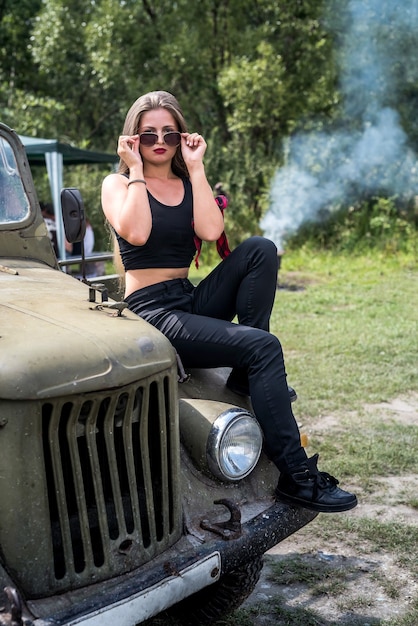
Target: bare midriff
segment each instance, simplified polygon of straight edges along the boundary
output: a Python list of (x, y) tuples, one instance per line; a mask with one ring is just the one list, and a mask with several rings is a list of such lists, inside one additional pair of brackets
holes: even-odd
[(165, 281), (181, 278), (182, 279), (187, 278), (188, 274), (189, 268), (152, 268), (148, 269), (128, 270), (125, 275), (125, 297), (140, 289)]

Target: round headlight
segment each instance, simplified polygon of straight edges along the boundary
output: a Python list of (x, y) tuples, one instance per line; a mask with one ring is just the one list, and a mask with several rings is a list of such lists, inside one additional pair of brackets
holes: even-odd
[(226, 410), (219, 416), (212, 425), (207, 442), (207, 460), (209, 468), (214, 475), (223, 480), (235, 481), (244, 478), (253, 470), (261, 454), (263, 439), (261, 429), (256, 419), (249, 413), (237, 408)]

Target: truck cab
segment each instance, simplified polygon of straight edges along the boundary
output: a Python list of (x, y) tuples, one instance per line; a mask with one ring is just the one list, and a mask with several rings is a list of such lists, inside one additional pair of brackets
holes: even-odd
[[(228, 370), (193, 370), (180, 383), (177, 357), (166, 337), (93, 284), (67, 274), (57, 262), (40, 209), (25, 151), (15, 131), (0, 123), (0, 491), (0, 562), (1, 626), (135, 626), (164, 611), (173, 612), (185, 623), (212, 623), (225, 612), (237, 607), (254, 588), (261, 570), (263, 553), (314, 519), (316, 513), (276, 501), (273, 494), (279, 474), (263, 453), (262, 435), (248, 399), (236, 396), (224, 386)], [(225, 599), (222, 591), (233, 584), (234, 593)]]

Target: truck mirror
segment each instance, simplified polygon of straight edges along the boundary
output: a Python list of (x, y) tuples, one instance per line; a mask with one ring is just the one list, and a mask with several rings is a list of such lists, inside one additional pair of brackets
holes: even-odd
[(61, 204), (64, 227), (66, 237), (69, 243), (74, 243), (83, 241), (86, 229), (86, 223), (83, 199), (78, 188), (65, 188), (61, 190)]

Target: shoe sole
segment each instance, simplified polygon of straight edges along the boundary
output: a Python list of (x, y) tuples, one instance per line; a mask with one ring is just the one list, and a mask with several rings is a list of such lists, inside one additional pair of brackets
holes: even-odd
[(357, 498), (354, 496), (353, 500), (349, 502), (339, 504), (331, 505), (326, 505), (318, 503), (312, 502), (297, 498), (291, 497), (276, 490), (275, 493), (278, 498), (282, 501), (288, 504), (292, 504), (298, 506), (317, 512), (332, 513), (342, 512), (350, 510), (356, 507), (358, 503)]

